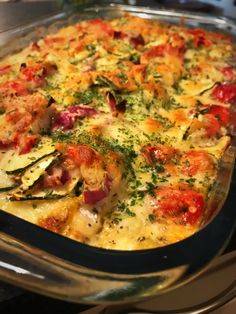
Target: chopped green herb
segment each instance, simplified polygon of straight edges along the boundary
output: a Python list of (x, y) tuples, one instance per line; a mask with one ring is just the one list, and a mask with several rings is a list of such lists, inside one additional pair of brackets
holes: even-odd
[(152, 214), (150, 214), (149, 213), (148, 218), (151, 223), (154, 223), (156, 220), (156, 215)]
[(145, 236), (142, 236), (138, 237), (137, 241), (141, 242), (145, 241), (146, 237), (145, 239)]
[(191, 186), (193, 186), (196, 180), (195, 178), (189, 178), (191, 179), (186, 179), (185, 182), (186, 182)]
[(123, 83), (127, 83), (128, 81), (127, 75), (123, 73), (119, 73), (116, 75), (118, 79), (120, 79)]
[(131, 209), (128, 208), (126, 208), (126, 214), (131, 217), (135, 217), (137, 215), (133, 212), (129, 210)]
[(156, 186), (151, 182), (147, 182), (146, 184), (147, 188), (146, 192), (150, 195), (152, 196), (156, 196), (155, 195)]

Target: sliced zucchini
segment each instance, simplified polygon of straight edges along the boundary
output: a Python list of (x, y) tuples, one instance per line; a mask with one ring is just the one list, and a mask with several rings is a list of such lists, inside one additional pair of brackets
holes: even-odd
[(21, 185), (9, 193), (12, 195), (14, 195), (18, 198), (21, 195), (27, 192), (39, 179), (45, 172), (46, 169), (51, 165), (54, 160), (58, 157), (59, 153), (56, 153), (49, 155), (41, 159), (31, 167), (26, 170), (24, 174), (21, 178)]
[(43, 200), (56, 199), (71, 195), (78, 183), (81, 179), (82, 178), (78, 176), (73, 178), (66, 184), (60, 187), (61, 188), (57, 187), (55, 190), (51, 189), (40, 190), (36, 191), (37, 187), (26, 191), (17, 189), (19, 190), (17, 191), (19, 192), (10, 194), (9, 195), (10, 200)]
[(0, 192), (2, 192), (10, 190), (16, 187), (17, 186), (16, 182), (5, 172), (6, 171), (0, 170)]
[(201, 91), (199, 95), (202, 95), (208, 91), (212, 89), (221, 82), (216, 82), (212, 84), (212, 85), (205, 89)]
[(212, 89), (217, 83), (213, 83), (212, 81), (208, 80), (202, 81), (204, 80), (198, 81), (194, 81), (190, 80), (182, 79), (179, 84), (180, 87), (183, 91), (183, 93), (188, 95), (191, 96), (203, 95), (204, 94), (208, 91)]
[(202, 147), (201, 148), (208, 152), (208, 153), (212, 155), (218, 160), (220, 160), (222, 157), (224, 153), (229, 145), (231, 141), (231, 140), (230, 136), (224, 136), (220, 138), (216, 144), (212, 146), (208, 146)]
[(9, 150), (5, 152), (1, 152), (0, 157), (0, 169), (5, 171), (8, 173), (14, 173), (19, 172), (26, 169), (26, 168), (35, 163), (42, 158), (54, 152), (55, 151), (55, 147), (51, 139), (44, 137), (46, 138), (42, 138), (41, 142), (29, 153), (24, 154), (20, 155), (14, 150)]
[(54, 153), (52, 154), (47, 156), (41, 159), (37, 162), (31, 167), (26, 170), (24, 174), (21, 178), (21, 181), (22, 183), (20, 187), (22, 190), (27, 190), (31, 187), (32, 187), (35, 182), (45, 173), (45, 171), (59, 155), (59, 153)]

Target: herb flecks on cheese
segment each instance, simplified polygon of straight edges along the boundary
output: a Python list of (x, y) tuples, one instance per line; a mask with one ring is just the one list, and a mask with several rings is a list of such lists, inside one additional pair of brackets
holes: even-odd
[(231, 140), (228, 134), (230, 104), (236, 100), (236, 71), (231, 62), (234, 52), (234, 47), (229, 36), (211, 32), (198, 28), (192, 29), (127, 15), (111, 20), (94, 19), (66, 27), (31, 44), (22, 51), (0, 60), (0, 169), (2, 181), (0, 189), (0, 204), (2, 209), (50, 230), (85, 243), (103, 248), (131, 250), (158, 247), (182, 240), (198, 230), (209, 193), (216, 180), (219, 162)]

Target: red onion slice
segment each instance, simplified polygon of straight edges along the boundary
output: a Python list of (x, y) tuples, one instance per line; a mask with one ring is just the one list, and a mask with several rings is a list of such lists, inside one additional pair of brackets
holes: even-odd
[(140, 33), (139, 35), (135, 37), (131, 37), (130, 40), (131, 44), (132, 43), (135, 48), (136, 48), (140, 45), (141, 46), (145, 45), (145, 43), (144, 39)]
[(87, 190), (86, 189), (83, 193), (84, 199), (85, 204), (94, 204), (101, 200), (107, 196), (107, 192), (101, 188), (97, 190), (91, 190), (93, 191)]
[(136, 48), (140, 45), (142, 46), (145, 45), (145, 42), (143, 37), (140, 33), (138, 36), (134, 37), (127, 33), (120, 31), (114, 31), (113, 36), (114, 39), (125, 39), (125, 38), (129, 40), (132, 45)]
[(88, 116), (90, 117), (95, 115), (99, 112), (95, 109), (90, 107), (86, 107), (78, 105), (71, 107), (67, 110), (61, 112), (57, 114), (58, 115), (55, 117), (52, 125), (52, 129), (56, 129), (60, 128), (65, 129), (71, 129), (77, 119), (78, 118), (82, 118)]
[(111, 112), (115, 112), (116, 111), (116, 107), (117, 103), (115, 98), (113, 94), (110, 92), (107, 93), (107, 98), (108, 104), (111, 110)]
[(88, 186), (83, 192), (84, 200), (85, 204), (94, 204), (106, 197), (110, 191), (112, 187), (112, 182), (110, 176), (106, 173), (105, 178), (104, 176), (104, 181), (101, 187), (97, 189), (91, 190), (90, 191)]

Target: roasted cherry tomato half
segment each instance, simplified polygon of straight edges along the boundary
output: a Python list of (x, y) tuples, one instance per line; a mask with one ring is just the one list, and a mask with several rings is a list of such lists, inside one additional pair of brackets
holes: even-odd
[(28, 87), (27, 87), (25, 82), (24, 81), (19, 79), (15, 79), (15, 80), (5, 82), (5, 83), (0, 86), (7, 89), (8, 89), (14, 93), (20, 96), (24, 96), (29, 94)]
[(203, 46), (207, 48), (211, 46), (212, 44), (212, 43), (207, 37), (207, 36), (206, 32), (202, 29), (201, 29), (195, 28), (197, 29), (193, 29), (189, 30), (189, 33), (194, 36), (193, 45), (194, 49), (195, 48)]
[(96, 154), (95, 151), (88, 146), (84, 145), (70, 145), (67, 147), (66, 156), (67, 157), (69, 158), (78, 166), (82, 165), (80, 164), (85, 164), (89, 165), (93, 163), (93, 162), (96, 158)]
[(29, 153), (36, 144), (38, 141), (38, 136), (36, 135), (30, 135), (22, 134), (18, 134), (14, 140), (15, 146), (18, 150), (20, 155), (21, 154), (24, 154)]
[(235, 101), (236, 99), (236, 84), (220, 84), (214, 88), (211, 95), (212, 95), (212, 97), (224, 103), (231, 103)]
[(193, 176), (199, 173), (213, 172), (214, 168), (214, 162), (212, 158), (206, 151), (200, 150), (192, 150), (194, 151), (189, 151), (184, 154), (183, 155), (181, 159), (181, 166), (182, 164), (181, 172), (185, 175), (189, 176)]
[(157, 162), (161, 163), (165, 163), (169, 161), (175, 156), (176, 152), (176, 150), (168, 145), (166, 144), (163, 145), (149, 146), (144, 147), (143, 149), (143, 153), (145, 158), (147, 162), (151, 164)]
[(217, 118), (220, 125), (223, 126), (227, 125), (229, 123), (230, 117), (229, 109), (221, 106), (213, 105), (213, 107), (212, 105), (208, 111), (208, 114), (212, 114), (213, 115)]
[(177, 188), (168, 187), (166, 188), (158, 189), (156, 192), (157, 197), (157, 201), (154, 213), (158, 216), (166, 215), (180, 220), (180, 223), (193, 224), (197, 223), (201, 215), (203, 208), (204, 204), (204, 200), (202, 194), (196, 191), (189, 189), (181, 190)]

